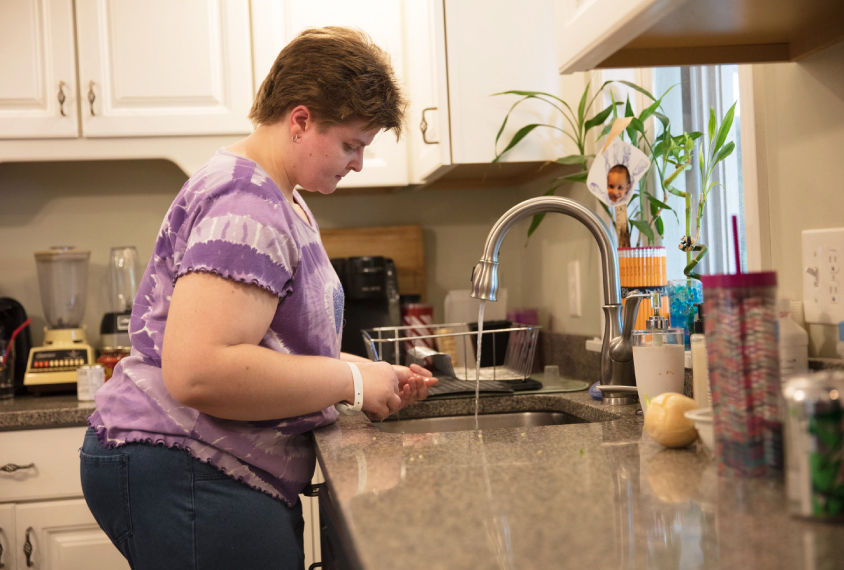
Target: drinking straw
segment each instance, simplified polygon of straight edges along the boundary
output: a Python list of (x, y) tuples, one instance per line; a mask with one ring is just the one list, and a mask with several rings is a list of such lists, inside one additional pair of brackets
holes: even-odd
[(740, 252), (738, 232), (738, 228), (737, 215), (732, 215), (733, 239), (736, 270), (737, 275), (742, 273)]
[(11, 335), (8, 343), (6, 349), (0, 357), (0, 364), (4, 364), (6, 363), (8, 351), (11, 350), (16, 337), (24, 328), (30, 324), (32, 319), (30, 317), (25, 321), (14, 330)]

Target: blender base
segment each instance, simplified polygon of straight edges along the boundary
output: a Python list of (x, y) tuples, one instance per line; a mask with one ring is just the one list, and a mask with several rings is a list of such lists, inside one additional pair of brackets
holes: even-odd
[(85, 327), (69, 329), (45, 329), (44, 345), (32, 348), (29, 354), (24, 384), (29, 392), (37, 394), (48, 392), (76, 392), (78, 366), (95, 364), (95, 356), (93, 348), (88, 344)]

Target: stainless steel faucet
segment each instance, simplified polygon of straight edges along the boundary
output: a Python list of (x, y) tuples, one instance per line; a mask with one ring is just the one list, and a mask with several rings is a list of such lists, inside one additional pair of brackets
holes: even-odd
[[(629, 299), (623, 328), (621, 324), (622, 309), (619, 273), (615, 242), (604, 223), (593, 211), (570, 199), (552, 196), (534, 198), (521, 202), (506, 212), (495, 224), (488, 235), (481, 260), (474, 268), (472, 278), (473, 285), (471, 296), (475, 298), (495, 301), (498, 287), (498, 255), (500, 247), (508, 231), (521, 220), (539, 213), (554, 212), (565, 214), (581, 222), (591, 233), (596, 240), (601, 255), (604, 304), (605, 329), (601, 354), (601, 384), (605, 386), (636, 387), (632, 353), (631, 336), (641, 296)], [(610, 388), (603, 390), (603, 403), (613, 405), (631, 404), (636, 401), (635, 390), (621, 388), (617, 394)]]

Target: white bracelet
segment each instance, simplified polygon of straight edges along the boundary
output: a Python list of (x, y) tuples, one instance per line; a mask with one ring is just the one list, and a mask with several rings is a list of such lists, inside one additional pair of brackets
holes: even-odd
[(335, 408), (341, 413), (349, 415), (362, 410), (363, 400), (363, 384), (361, 374), (356, 364), (351, 362), (345, 361), (352, 371), (354, 386), (354, 402), (351, 406), (345, 403), (339, 403), (335, 404)]

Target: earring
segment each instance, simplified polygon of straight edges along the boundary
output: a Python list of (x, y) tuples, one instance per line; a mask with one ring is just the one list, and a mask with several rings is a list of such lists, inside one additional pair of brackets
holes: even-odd
[(298, 135), (294, 135), (292, 138), (292, 142), (297, 143), (299, 139)]

